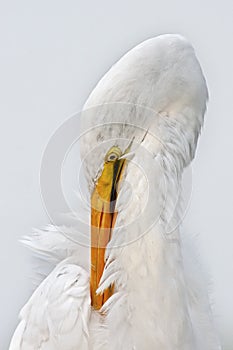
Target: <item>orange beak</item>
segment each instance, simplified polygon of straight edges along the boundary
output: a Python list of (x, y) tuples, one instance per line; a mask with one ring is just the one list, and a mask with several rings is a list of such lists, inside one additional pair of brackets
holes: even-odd
[(105, 251), (107, 245), (111, 239), (112, 231), (114, 227), (117, 215), (115, 208), (120, 181), (127, 161), (126, 159), (120, 159), (121, 151), (118, 147), (112, 147), (107, 154), (105, 160), (102, 172), (96, 183), (91, 199), (91, 278), (90, 282), (91, 302), (94, 309), (99, 310), (108, 299), (114, 293), (114, 285), (112, 285), (101, 294), (96, 294), (105, 265)]

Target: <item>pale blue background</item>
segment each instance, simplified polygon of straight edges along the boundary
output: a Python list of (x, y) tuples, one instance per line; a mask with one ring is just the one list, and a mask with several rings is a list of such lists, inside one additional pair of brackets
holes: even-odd
[(48, 222), (40, 197), (39, 176), (40, 163), (43, 151), (54, 130), (72, 114), (80, 110), (89, 93), (103, 74), (122, 54), (144, 39), (163, 33), (179, 33), (187, 37), (194, 46), (206, 76), (210, 92), (210, 101), (204, 130), (193, 167), (193, 182), (194, 188), (192, 202), (185, 224), (193, 234), (199, 234), (200, 252), (213, 277), (216, 322), (224, 344), (224, 350), (230, 350), (232, 339), (233, 309), (232, 297), (233, 293), (233, 234), (232, 230), (233, 204), (232, 181), (233, 177), (232, 154), (233, 136), (232, 107), (233, 75), (232, 71), (233, 53), (232, 45), (233, 27), (232, 15), (233, 11), (232, 0), (217, 1), (170, 1), (166, 0), (160, 1), (149, 0), (139, 1), (108, 0), (90, 1), (33, 0), (7, 1), (0, 0), (0, 104), (1, 126), (0, 130), (1, 172), (0, 211), (1, 221), (0, 268), (1, 283), (0, 292), (0, 350), (8, 349), (9, 340), (17, 323), (17, 314), (31, 293), (33, 286), (30, 278), (33, 274), (29, 254), (16, 242), (22, 235), (29, 232), (32, 227), (39, 227)]

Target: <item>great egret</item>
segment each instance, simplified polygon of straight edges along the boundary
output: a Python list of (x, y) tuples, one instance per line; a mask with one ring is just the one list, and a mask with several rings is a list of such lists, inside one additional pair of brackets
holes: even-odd
[[(192, 46), (180, 35), (162, 35), (141, 43), (120, 59), (100, 81), (86, 102), (82, 118), (81, 154), (90, 193), (91, 213), (91, 265), (86, 271), (76, 265), (80, 258), (81, 247), (66, 236), (59, 228), (51, 227), (27, 238), (28, 245), (59, 264), (38, 288), (21, 312), (21, 321), (13, 337), (10, 350), (81, 349), (142, 350), (216, 350), (220, 347), (213, 324), (206, 287), (189, 245), (179, 234), (179, 208), (177, 204), (183, 170), (193, 159), (206, 108), (208, 94), (205, 80)], [(91, 300), (87, 292), (90, 286)]]

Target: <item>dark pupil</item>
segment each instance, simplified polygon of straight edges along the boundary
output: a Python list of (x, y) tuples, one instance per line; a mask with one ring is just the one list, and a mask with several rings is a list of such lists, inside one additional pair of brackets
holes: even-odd
[(117, 157), (115, 155), (111, 155), (110, 158), (110, 160), (113, 160)]

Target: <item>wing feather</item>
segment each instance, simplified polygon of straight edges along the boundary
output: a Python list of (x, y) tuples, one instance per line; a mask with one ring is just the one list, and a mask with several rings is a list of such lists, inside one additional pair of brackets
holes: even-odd
[(35, 291), (27, 303), (23, 308), (20, 314), (21, 321), (16, 330), (12, 339), (9, 350), (60, 350), (64, 349), (69, 350), (79, 349), (84, 350), (88, 349), (88, 331), (90, 307), (89, 286), (89, 280), (87, 272), (79, 266), (68, 263), (67, 260), (57, 266)]

